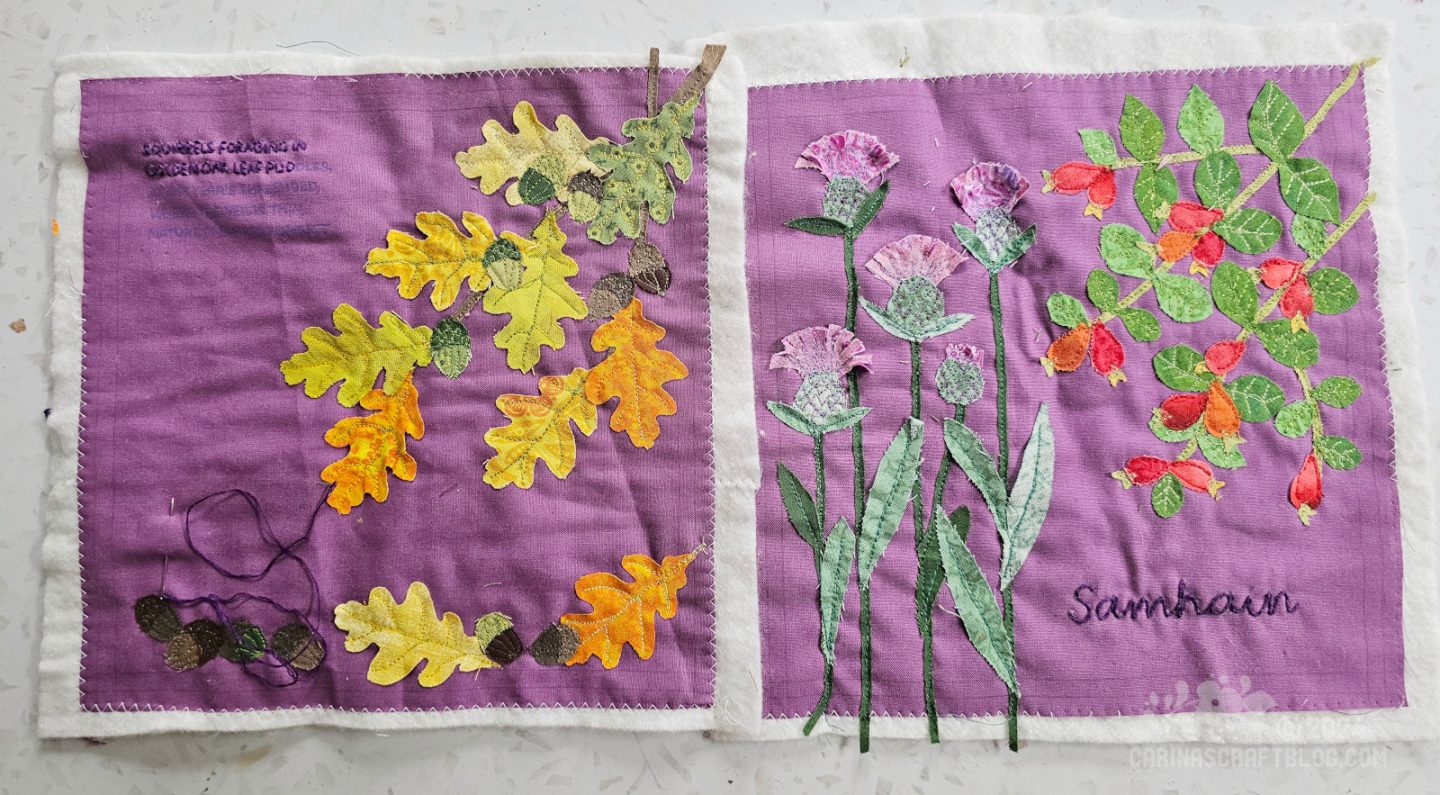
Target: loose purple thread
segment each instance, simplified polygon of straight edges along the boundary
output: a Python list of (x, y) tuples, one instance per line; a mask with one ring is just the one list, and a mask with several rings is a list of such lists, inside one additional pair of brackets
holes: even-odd
[[(291, 559), (298, 564), (310, 587), (309, 603), (305, 611), (298, 611), (265, 596), (242, 591), (227, 597), (211, 594), (185, 599), (178, 598), (165, 591), (162, 578), (161, 593), (167, 600), (180, 607), (191, 607), (202, 604), (207, 605), (237, 645), (242, 641), (230, 617), (230, 611), (253, 602), (266, 605), (310, 629), (311, 641), (319, 645), (323, 656), (327, 653), (325, 642), (310, 617), (319, 601), (318, 582), (307, 562), (293, 550), (310, 538), (319, 515), (331, 490), (332, 485), (322, 496), (312, 514), (304, 532), (290, 544), (283, 544), (274, 533), (264, 515), (258, 499), (251, 493), (242, 489), (233, 489), (216, 492), (198, 499), (187, 508), (182, 522), (182, 532), (187, 545), (194, 554), (217, 572), (229, 578), (244, 581), (257, 581), (265, 577), (283, 559)], [(235, 572), (223, 566), (200, 549), (193, 540), (191, 528), (191, 515), (211, 500), (222, 501), (236, 495), (246, 501), (255, 520), (255, 527), (261, 540), (277, 551), (259, 572)], [(296, 683), (308, 672), (302, 671), (267, 648), (267, 656), (275, 661), (268, 661), (266, 657), (238, 663), (247, 674), (261, 683), (274, 687), (287, 687)], [(286, 680), (277, 681), (251, 668), (257, 664), (267, 669), (281, 669), (285, 671)]]

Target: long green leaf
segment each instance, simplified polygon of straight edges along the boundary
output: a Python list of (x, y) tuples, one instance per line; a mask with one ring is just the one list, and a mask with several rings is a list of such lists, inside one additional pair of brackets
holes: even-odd
[(847, 233), (848, 228), (844, 223), (832, 218), (820, 216), (794, 218), (784, 224), (788, 227), (821, 236), (841, 236)]
[(1008, 586), (1018, 574), (1022, 565), (1033, 547), (1048, 512), (1052, 496), (1054, 465), (1054, 442), (1047, 404), (1041, 404), (1014, 483), (1008, 499), (1007, 522), (1009, 536), (1004, 548), (1000, 582), (1002, 588)]
[(1004, 483), (1000, 480), (995, 461), (974, 431), (964, 424), (951, 418), (944, 421), (944, 436), (947, 447), (951, 455), (982, 495), (994, 519), (1001, 538), (1006, 539), (1009, 535), (1007, 526), (1008, 500)]
[(816, 430), (813, 423), (801, 412), (788, 404), (776, 401), (767, 401), (767, 408), (777, 419), (795, 431), (812, 437), (816, 435)]
[(825, 540), (820, 577), (820, 607), (822, 627), (821, 650), (826, 660), (833, 664), (835, 660), (835, 645), (844, 603), (850, 580), (855, 546), (855, 536), (847, 520), (842, 516)]
[(815, 505), (807, 489), (784, 463), (777, 463), (777, 478), (782, 499), (788, 518), (798, 535), (814, 550), (820, 550), (822, 546)]
[(862, 587), (868, 587), (872, 572), (897, 531), (913, 492), (919, 468), (923, 443), (923, 422), (913, 418), (907, 418), (882, 457), (869, 490), (860, 534), (859, 553), (859, 576)]
[(957, 239), (968, 252), (989, 271), (998, 271), (1000, 266), (992, 261), (988, 248), (975, 232), (962, 224), (956, 223), (951, 227)]
[(973, 555), (947, 517), (942, 514), (936, 520), (941, 556), (948, 586), (954, 600), (957, 614), (972, 645), (1011, 691), (1018, 693), (1015, 672), (1015, 662), (1010, 649), (1009, 637), (994, 595)]

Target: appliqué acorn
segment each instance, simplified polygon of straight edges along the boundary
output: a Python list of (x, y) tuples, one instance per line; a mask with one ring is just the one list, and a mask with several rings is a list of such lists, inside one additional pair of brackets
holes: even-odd
[(628, 275), (623, 273), (611, 273), (602, 277), (592, 286), (587, 301), (590, 319), (603, 319), (610, 318), (630, 304), (634, 296), (634, 283)]
[(531, 656), (542, 665), (551, 666), (563, 665), (574, 656), (579, 647), (580, 639), (578, 634), (573, 628), (561, 623), (553, 623), (545, 628), (530, 646)]
[(635, 240), (628, 257), (628, 275), (636, 287), (648, 293), (662, 297), (671, 285), (671, 272), (667, 262), (659, 248), (643, 236)]

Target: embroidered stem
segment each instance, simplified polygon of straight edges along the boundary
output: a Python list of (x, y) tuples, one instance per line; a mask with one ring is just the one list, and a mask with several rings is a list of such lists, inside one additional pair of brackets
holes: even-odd
[(1312, 383), (1309, 375), (1308, 368), (1298, 368), (1292, 368), (1299, 381), (1304, 399), (1312, 403), (1315, 407), (1311, 428), (1312, 442), (1317, 442), (1324, 434), (1320, 408), (1320, 401), (1316, 399)]
[[(917, 621), (919, 633), (922, 638), (922, 655), (923, 687), (929, 736), (932, 743), (939, 743), (938, 712), (935, 698), (933, 648), (933, 617), (934, 601), (924, 604), (920, 602), (920, 595), (917, 591)], [(944, 450), (933, 488), (929, 520), (923, 535), (917, 532), (916, 545), (917, 559), (921, 556), (922, 543), (935, 531), (936, 516), (943, 510), (943, 497), (954, 460), (949, 453), (948, 446)], [(956, 404), (954, 417), (956, 422), (963, 423), (965, 418), (965, 404)]]
[(461, 321), (465, 320), (468, 316), (480, 303), (484, 296), (484, 292), (472, 290), (467, 297), (464, 302), (460, 305), (452, 316), (457, 320)]
[[(868, 588), (862, 586), (860, 590), (861, 670), (860, 749), (862, 753), (869, 750), (869, 715), (872, 682), (871, 673), (870, 597)], [(863, 527), (865, 494), (865, 471), (863, 437), (863, 420), (852, 426), (851, 432), (854, 481), (855, 527)], [(848, 232), (844, 235), (844, 258), (848, 291), (847, 298), (846, 329), (853, 333), (855, 329), (859, 295), (854, 253), (855, 234)], [(860, 405), (859, 375), (858, 368), (848, 372), (849, 406), (854, 409)], [(857, 532), (856, 559), (860, 559), (859, 536)]]
[(871, 614), (870, 593), (869, 586), (861, 585), (860, 590), (860, 607), (861, 667), (860, 727), (860, 753), (866, 753), (869, 749), (870, 739), (869, 735), (870, 725), (872, 661), (871, 634)]
[[(996, 463), (1001, 482), (1008, 489), (1009, 450), (1008, 433), (1008, 382), (1006, 370), (1002, 304), (999, 277), (999, 271), (990, 272), (990, 298), (994, 343), (994, 357), (996, 376), (997, 414), (997, 435), (998, 451)], [(1007, 706), (1008, 744), (1011, 751), (1018, 751), (1018, 717), (1019, 701), (1018, 692), (1012, 689), (1009, 693)], [(1004, 613), (1004, 624), (1013, 660), (1016, 650), (1015, 644), (1012, 585), (1006, 585), (1002, 590)]]
[[(826, 518), (826, 487), (824, 434), (815, 434), (813, 452), (815, 467), (815, 508), (820, 531), (823, 535), (828, 524)], [(803, 733), (808, 736), (820, 719), (828, 709), (833, 690), (834, 674), (834, 665), (827, 660), (824, 667), (822, 693), (804, 727)], [(817, 577), (817, 582), (823, 577), (822, 546), (817, 545), (812, 547)], [(823, 624), (820, 629), (823, 644), (824, 629)]]
[[(929, 606), (917, 602), (917, 619), (920, 623), (919, 630), (923, 640), (922, 657), (924, 672), (923, 681), (926, 697), (927, 718), (930, 725), (932, 742), (938, 742), (938, 727), (936, 723), (933, 703), (932, 636)], [(921, 373), (922, 369), (921, 342), (910, 341), (912, 418), (920, 420), (922, 411)], [(923, 489), (920, 477), (916, 476), (912, 492), (912, 511), (916, 551), (919, 552), (924, 538), (925, 526), (923, 499)], [(921, 597), (917, 589), (917, 601)]]
[[(1209, 154), (1192, 151), (1186, 151), (1161, 155), (1157, 158), (1141, 159), (1132, 157), (1119, 159), (1108, 167), (1113, 170), (1117, 170), (1141, 167), (1147, 165), (1161, 167), (1173, 164), (1199, 161)], [(1223, 147), (1219, 150), (1234, 155), (1257, 155), (1261, 153), (1257, 146), (1249, 145), (1232, 145)]]

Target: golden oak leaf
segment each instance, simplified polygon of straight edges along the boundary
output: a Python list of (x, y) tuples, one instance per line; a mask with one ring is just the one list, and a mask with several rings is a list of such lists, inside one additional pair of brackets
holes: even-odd
[(539, 396), (503, 394), (496, 399), (497, 408), (511, 420), (510, 424), (488, 430), (483, 439), (498, 452), (486, 461), (484, 481), (497, 490), (512, 483), (522, 488), (532, 487), (536, 460), (544, 460), (555, 477), (564, 479), (574, 467), (576, 458), (575, 437), (570, 425), (572, 421), (587, 437), (595, 430), (597, 422), (596, 409), (584, 396), (586, 370), (577, 367), (567, 376), (544, 376), (539, 381)]
[[(455, 154), (455, 160), (464, 176), (479, 179), (481, 191), (489, 196), (510, 180), (520, 180), (528, 170), (543, 176), (560, 202), (568, 201), (570, 180), (578, 174), (589, 172), (601, 175), (586, 153), (590, 146), (609, 142), (604, 137), (588, 139), (571, 118), (562, 114), (556, 118), (554, 131), (548, 129), (539, 121), (534, 107), (527, 101), (521, 101), (514, 108), (512, 116), (517, 132), (509, 133), (500, 121), (492, 119), (484, 123), (482, 130), (485, 143)], [(505, 197), (510, 206), (524, 203), (521, 183), (517, 181), (506, 190)]]
[(683, 555), (666, 557), (660, 564), (644, 554), (626, 555), (620, 563), (634, 579), (628, 583), (608, 572), (590, 573), (578, 579), (575, 586), (577, 596), (594, 607), (590, 614), (574, 613), (563, 615), (559, 621), (576, 632), (580, 642), (575, 654), (567, 661), (567, 665), (583, 664), (593, 656), (599, 657), (604, 667), (610, 669), (618, 665), (625, 645), (629, 644), (641, 660), (650, 659), (655, 649), (655, 614), (668, 620), (676, 615), (678, 604), (677, 593), (686, 583), (686, 568), (699, 555), (697, 550)]
[(585, 301), (565, 280), (579, 273), (577, 263), (562, 251), (567, 239), (553, 213), (548, 213), (532, 233), (535, 245), (522, 257), (523, 271), (515, 289), (507, 289), (497, 282), (485, 293), (483, 309), (490, 314), (509, 314), (512, 318), (495, 335), (495, 346), (507, 352), (507, 366), (528, 373), (539, 362), (541, 345), (559, 349), (565, 345), (565, 333), (558, 321), (562, 318), (581, 319), (588, 313)]
[(664, 389), (665, 382), (686, 378), (688, 369), (674, 354), (657, 348), (655, 343), (665, 337), (666, 331), (657, 324), (644, 318), (640, 301), (635, 299), (611, 319), (596, 329), (590, 344), (595, 351), (613, 350), (608, 357), (591, 369), (586, 385), (586, 397), (598, 406), (617, 396), (620, 400), (610, 418), (610, 428), (615, 432), (626, 431), (633, 445), (640, 448), (652, 448), (660, 433), (658, 417), (673, 415), (677, 409), (675, 401)]
[(462, 223), (470, 236), (465, 235), (446, 214), (435, 212), (421, 212), (416, 215), (416, 226), (425, 236), (421, 240), (399, 230), (388, 231), (386, 239), (387, 247), (371, 249), (366, 266), (366, 273), (399, 279), (398, 292), (402, 298), (415, 299), (426, 284), (433, 284), (429, 299), (436, 310), (444, 310), (453, 305), (463, 284), (467, 282), (471, 291), (479, 292), (488, 288), (491, 281), (485, 256), (499, 239), (507, 240), (523, 252), (534, 246), (514, 233), (504, 232), (498, 237), (484, 216), (467, 211), (462, 214)]
[(502, 666), (484, 651), (492, 639), (511, 628), (512, 622), (506, 615), (491, 612), (476, 621), (474, 636), (468, 635), (458, 616), (448, 611), (438, 620), (429, 589), (423, 582), (412, 582), (402, 603), (397, 604), (388, 589), (379, 586), (370, 591), (367, 603), (349, 601), (334, 608), (334, 624), (347, 634), (344, 647), (351, 652), (362, 652), (373, 643), (379, 651), (368, 667), (367, 680), (378, 685), (389, 685), (401, 681), (419, 665), (426, 664), (417, 681), (423, 687), (434, 687), (446, 681), (457, 668), (461, 673)]
[(337, 396), (340, 405), (352, 407), (370, 391), (381, 371), (386, 372), (382, 388), (385, 393), (394, 394), (416, 366), (427, 366), (431, 360), (430, 338), (432, 330), (424, 326), (412, 327), (389, 310), (380, 314), (379, 328), (372, 328), (357, 309), (347, 304), (341, 304), (333, 312), (332, 321), (338, 333), (333, 335), (321, 327), (308, 327), (301, 334), (307, 350), (296, 354), (279, 365), (288, 386), (305, 381), (305, 395), (317, 399), (338, 382), (343, 382)]
[(325, 501), (341, 514), (347, 514), (369, 494), (378, 502), (384, 502), (388, 496), (387, 468), (402, 480), (412, 481), (416, 474), (416, 461), (406, 450), (405, 436), (419, 440), (424, 434), (424, 423), (418, 408), (418, 393), (413, 384), (413, 376), (408, 376), (393, 396), (377, 388), (361, 399), (360, 406), (375, 413), (362, 417), (351, 417), (340, 420), (324, 436), (330, 446), (351, 448), (343, 458), (328, 465), (320, 475), (324, 482), (336, 484)]

